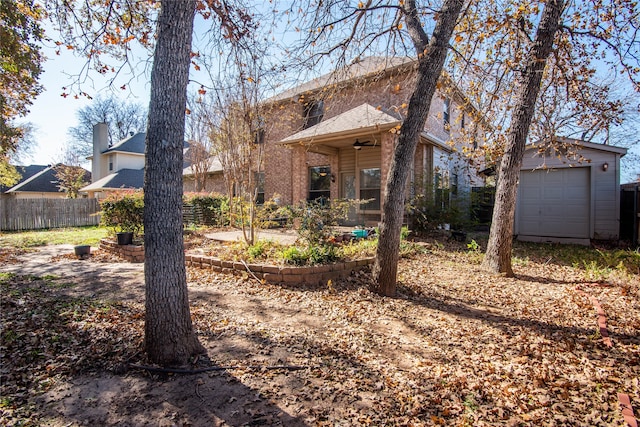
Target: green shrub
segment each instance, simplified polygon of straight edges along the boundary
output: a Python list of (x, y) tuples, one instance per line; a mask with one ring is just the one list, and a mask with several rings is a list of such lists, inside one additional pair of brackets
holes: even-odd
[(333, 235), (333, 227), (337, 226), (341, 220), (347, 219), (349, 211), (355, 206), (366, 202), (367, 201), (355, 200), (331, 199), (328, 204), (315, 201), (303, 202), (299, 205), (291, 208), (293, 217), (300, 219), (300, 227), (298, 232), (303, 239), (307, 241), (310, 246), (315, 245), (322, 245), (329, 241)]
[(124, 191), (110, 192), (100, 203), (102, 212), (101, 219), (101, 225), (105, 226), (111, 229), (113, 233), (120, 232), (133, 232), (136, 236), (142, 231), (143, 227), (144, 203), (143, 193), (140, 191)]
[(308, 259), (310, 264), (324, 264), (334, 262), (339, 258), (337, 252), (336, 247), (332, 245), (312, 245), (307, 248)]
[(258, 207), (256, 214), (259, 228), (263, 229), (281, 227), (286, 227), (288, 228), (292, 226), (294, 214), (291, 206), (279, 206), (273, 197), (272, 199), (268, 200), (262, 205)]
[(376, 251), (378, 242), (377, 238), (370, 238), (366, 239), (361, 239), (353, 240), (347, 243), (344, 243), (340, 248), (340, 252), (343, 258), (355, 258), (370, 257), (374, 256)]
[(332, 245), (327, 244), (325, 245), (311, 245), (304, 249), (293, 246), (287, 248), (282, 251), (281, 256), (285, 263), (299, 266), (306, 265), (324, 264), (334, 262), (340, 258), (338, 249)]
[(218, 194), (186, 193), (183, 198), (183, 202), (185, 206), (185, 219), (199, 225), (220, 226), (224, 226), (229, 225), (230, 221), (229, 212), (229, 201), (228, 197)]
[[(427, 197), (423, 195), (418, 195), (406, 203), (405, 210), (409, 216), (413, 217), (413, 226), (418, 231), (422, 231), (429, 232), (437, 229), (444, 224), (450, 224), (453, 229), (464, 229), (470, 226), (470, 222), (455, 204), (447, 202), (442, 204), (436, 203), (434, 197)], [(443, 194), (444, 199), (448, 199), (448, 189)]]
[(276, 255), (278, 251), (283, 247), (283, 245), (275, 241), (267, 239), (268, 240), (260, 240), (256, 241), (253, 245), (249, 245), (246, 250), (250, 258), (254, 259), (267, 258)]
[(402, 226), (401, 229), (401, 240), (406, 240), (410, 234), (411, 232), (407, 226)]
[(285, 263), (295, 265), (301, 266), (306, 264), (309, 258), (307, 252), (295, 246), (292, 246), (285, 249), (282, 253), (282, 257)]
[(480, 246), (473, 238), (470, 243), (467, 243), (467, 247), (470, 252), (479, 252), (480, 250)]

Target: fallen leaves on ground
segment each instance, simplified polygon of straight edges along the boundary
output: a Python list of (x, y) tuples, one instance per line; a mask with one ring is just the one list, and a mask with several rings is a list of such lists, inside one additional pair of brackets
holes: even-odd
[[(214, 366), (242, 366), (227, 372), (211, 372), (183, 381), (129, 370), (127, 380), (156, 381), (164, 387), (184, 387), (185, 403), (160, 412), (149, 401), (164, 398), (149, 394), (146, 403), (134, 403), (133, 392), (100, 404), (114, 407), (100, 422), (115, 425), (141, 413), (150, 419), (165, 418), (178, 425), (241, 425), (394, 425), (517, 426), (521, 425), (624, 426), (616, 393), (628, 393), (637, 412), (640, 407), (640, 318), (639, 279), (637, 275), (612, 275), (606, 283), (591, 283), (584, 270), (532, 256), (515, 265), (516, 278), (493, 276), (480, 269), (478, 255), (456, 247), (426, 244), (422, 254), (399, 262), (399, 297), (385, 298), (368, 292), (362, 272), (327, 286), (261, 284), (249, 277), (228, 276), (201, 269), (188, 269), (193, 324)], [(33, 404), (36, 395), (82, 373), (118, 372), (117, 366), (126, 361), (145, 363), (140, 351), (142, 339), (142, 300), (113, 303), (91, 299), (65, 300), (62, 282), (16, 276), (4, 281), (2, 308), (2, 396), (10, 396), (10, 404), (2, 403), (0, 420), (10, 424), (26, 416), (43, 416)], [(598, 299), (606, 313), (613, 348), (605, 347), (600, 336), (593, 304), (580, 290)], [(219, 388), (219, 381), (241, 385), (247, 394), (236, 394)], [(255, 369), (272, 365), (305, 366), (297, 371)], [(20, 338), (6, 342), (7, 331), (15, 331)], [(74, 420), (80, 425), (87, 420), (76, 414)]]

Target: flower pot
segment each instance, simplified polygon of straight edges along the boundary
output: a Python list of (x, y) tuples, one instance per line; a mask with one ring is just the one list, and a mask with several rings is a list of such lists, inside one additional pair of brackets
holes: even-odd
[(79, 245), (74, 247), (74, 252), (78, 259), (87, 259), (90, 255), (90, 245)]
[(119, 245), (128, 245), (132, 244), (133, 238), (133, 232), (119, 232), (121, 233), (116, 233), (118, 246)]

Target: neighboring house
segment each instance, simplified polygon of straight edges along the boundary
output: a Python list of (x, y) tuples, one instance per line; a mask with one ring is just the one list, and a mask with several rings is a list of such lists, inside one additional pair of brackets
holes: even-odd
[(514, 233), (520, 240), (533, 241), (589, 244), (591, 239), (618, 240), (620, 225), (620, 159), (628, 149), (566, 138), (557, 138), (555, 147), (531, 144), (527, 145), (521, 170), (517, 201)]
[[(80, 190), (88, 193), (91, 198), (102, 198), (108, 192), (126, 189), (141, 190), (144, 185), (145, 145), (146, 133), (141, 132), (133, 134), (109, 147), (108, 128), (105, 123), (94, 124), (93, 133), (93, 155), (87, 158), (92, 162), (92, 183)], [(185, 141), (185, 152), (189, 146)], [(187, 167), (189, 163), (185, 163), (183, 167)]]
[[(225, 185), (222, 166), (219, 160), (216, 157), (209, 159), (210, 163), (206, 175), (204, 191), (208, 193), (215, 193), (226, 194), (226, 190)], [(196, 192), (195, 174), (192, 165), (183, 168), (183, 188), (184, 192)]]
[[(48, 166), (33, 165), (24, 167), (17, 166), (18, 171), (22, 176), (19, 182), (11, 188), (2, 190), (3, 197), (8, 197), (20, 199), (66, 198), (67, 194), (60, 190), (58, 181), (55, 170), (56, 165)], [(90, 181), (91, 177), (91, 173), (85, 170), (85, 180)]]
[[(266, 141), (264, 163), (264, 193), (267, 200), (277, 194), (283, 204), (288, 204), (320, 198), (374, 199), (359, 209), (352, 218), (353, 223), (377, 224), (380, 220), (385, 183), (394, 147), (416, 76), (416, 62), (407, 58), (369, 57), (349, 66), (340, 74), (328, 74), (274, 96), (265, 102)], [(441, 79), (440, 87), (433, 98), (429, 115), (416, 150), (407, 191), (409, 196), (420, 194), (432, 195), (442, 189), (454, 201), (468, 203), (471, 187), (485, 184), (461, 153), (461, 147), (451, 142), (463, 132), (472, 132), (480, 138), (482, 129), (470, 119), (475, 112), (461, 93), (445, 79)], [(449, 200), (442, 204), (448, 206)]]
[(48, 168), (48, 165), (30, 165), (28, 166), (15, 166), (16, 169), (20, 176), (19, 180), (12, 186), (8, 186), (0, 185), (0, 197), (10, 197), (4, 193), (9, 190), (13, 187), (20, 184), (35, 175), (39, 173)]
[(104, 123), (94, 124), (93, 133), (93, 155), (88, 158), (92, 161), (92, 183), (80, 190), (88, 193), (91, 198), (102, 198), (106, 192), (122, 189), (142, 189), (144, 184), (145, 146), (145, 133), (138, 133), (122, 140), (110, 147), (108, 135), (108, 126)]

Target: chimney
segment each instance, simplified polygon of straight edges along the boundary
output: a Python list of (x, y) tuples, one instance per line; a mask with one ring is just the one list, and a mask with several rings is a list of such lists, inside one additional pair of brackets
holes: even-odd
[(106, 123), (98, 123), (93, 126), (93, 147), (92, 170), (92, 182), (95, 182), (109, 174), (108, 170), (107, 159), (102, 153), (108, 149), (108, 127)]

